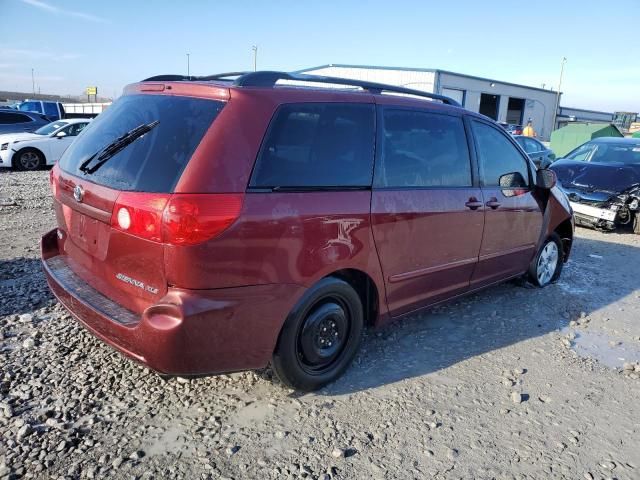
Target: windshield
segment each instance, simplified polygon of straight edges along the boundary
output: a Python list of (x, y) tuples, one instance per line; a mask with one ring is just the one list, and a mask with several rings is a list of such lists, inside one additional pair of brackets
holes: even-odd
[(26, 101), (19, 104), (18, 109), (21, 111), (35, 112), (39, 113), (43, 113), (41, 107), (41, 102), (37, 101)]
[[(121, 97), (102, 113), (83, 131), (66, 151), (59, 162), (60, 169), (96, 183), (120, 190), (171, 193), (181, 174), (204, 135), (225, 104), (219, 101), (180, 96), (140, 94)], [(125, 148), (118, 149), (100, 169), (81, 168), (86, 161), (119, 138), (141, 125), (150, 125), (158, 122), (156, 127), (146, 133)]]
[(599, 144), (591, 158), (590, 162), (603, 163), (640, 164), (640, 143), (634, 144), (605, 143), (603, 144)]
[(48, 124), (36, 130), (34, 133), (41, 135), (49, 135), (51, 134), (58, 129), (67, 125), (68, 125), (68, 122), (61, 121), (57, 121)]

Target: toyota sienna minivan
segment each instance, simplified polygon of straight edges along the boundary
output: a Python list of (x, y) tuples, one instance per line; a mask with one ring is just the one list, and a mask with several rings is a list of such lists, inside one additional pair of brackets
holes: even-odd
[(50, 288), (61, 302), (90, 332), (127, 356), (165, 375), (191, 376), (261, 368), (269, 364), (286, 385), (302, 390), (316, 390), (341, 375), (356, 355), (364, 327), (380, 325), (410, 312), (523, 275), (540, 288), (556, 281), (570, 253), (574, 224), (567, 199), (555, 186), (554, 172), (536, 169), (511, 136), (492, 120), (464, 109), (447, 97), (386, 85), (351, 80), (274, 72), (254, 72), (203, 77), (157, 76), (126, 87), (123, 96), (85, 128), (50, 173), (58, 227), (42, 237), (42, 261)]

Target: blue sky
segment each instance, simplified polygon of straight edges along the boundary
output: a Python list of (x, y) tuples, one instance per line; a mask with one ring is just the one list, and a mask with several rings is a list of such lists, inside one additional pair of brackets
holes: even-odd
[(331, 63), (437, 68), (535, 86), (557, 86), (562, 56), (568, 57), (562, 89), (564, 93), (562, 105), (582, 108), (640, 111), (640, 65), (637, 41), (640, 21), (640, 0), (619, 0), (610, 8), (601, 0), (473, 1), (469, 0), (361, 1), (246, 1), (229, 2), (194, 0), (186, 1), (156, 1), (0, 0), (0, 89), (31, 91), (31, 68), (35, 69), (36, 91), (80, 95), (86, 86), (97, 85), (102, 96), (118, 96), (125, 84), (159, 73), (186, 73), (186, 52), (190, 53), (191, 73), (196, 75), (253, 68), (252, 44), (258, 45), (258, 68), (291, 70)]

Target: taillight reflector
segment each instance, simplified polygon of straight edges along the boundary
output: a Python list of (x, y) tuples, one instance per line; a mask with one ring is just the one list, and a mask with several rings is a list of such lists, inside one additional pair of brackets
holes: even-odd
[(164, 211), (163, 222), (163, 241), (168, 244), (179, 245), (193, 245), (215, 237), (228, 228), (238, 218), (242, 206), (243, 194), (177, 194), (172, 196)]
[(113, 228), (148, 240), (175, 245), (193, 245), (215, 237), (228, 228), (239, 216), (243, 199), (243, 194), (167, 194), (124, 192), (119, 195), (113, 210), (111, 224)]

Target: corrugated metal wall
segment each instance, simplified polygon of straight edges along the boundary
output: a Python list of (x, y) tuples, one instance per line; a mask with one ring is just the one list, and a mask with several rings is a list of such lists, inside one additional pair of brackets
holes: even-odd
[(340, 77), (359, 80), (382, 83), (410, 88), (431, 93), (434, 92), (435, 72), (423, 71), (384, 69), (357, 68), (334, 66), (327, 66), (329, 67), (305, 71), (304, 73), (319, 75)]

